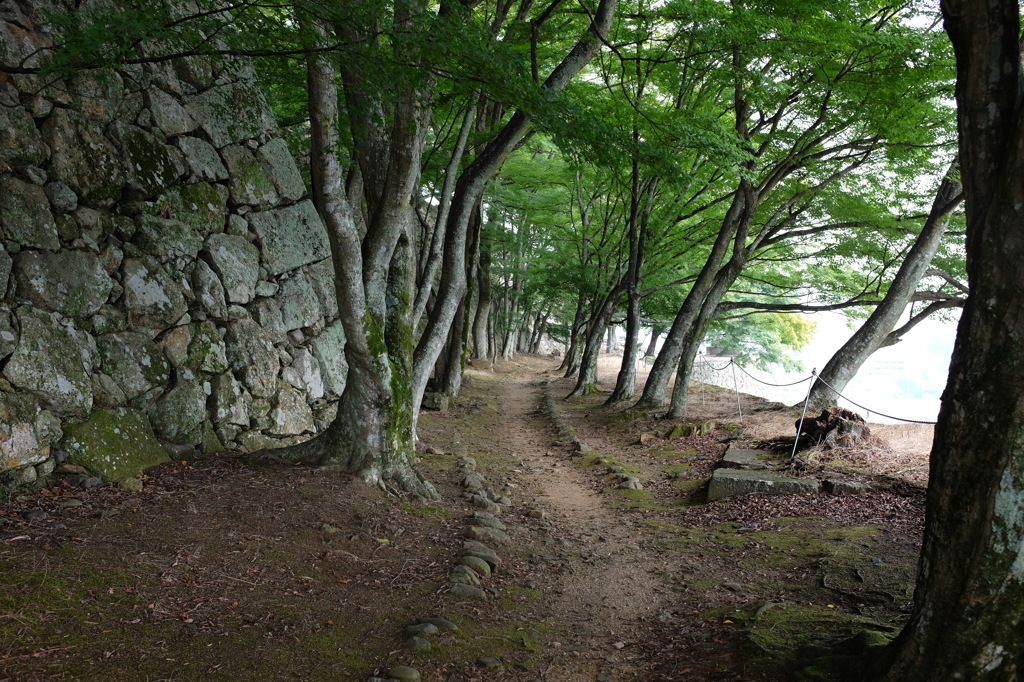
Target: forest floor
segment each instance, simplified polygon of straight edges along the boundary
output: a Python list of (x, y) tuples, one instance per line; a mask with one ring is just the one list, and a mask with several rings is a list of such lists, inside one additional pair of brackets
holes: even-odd
[[(426, 506), (387, 496), (347, 476), (303, 467), (250, 467), (232, 453), (164, 465), (150, 471), (142, 493), (103, 487), (86, 490), (59, 484), (0, 503), (0, 680), (86, 679), (91, 680), (367, 680), (401, 664), (415, 667), (425, 681), (832, 680), (854, 665), (835, 653), (883, 641), (899, 630), (909, 611), (921, 535), (929, 430), (919, 426), (882, 427), (877, 445), (853, 453), (805, 453), (803, 476), (851, 478), (871, 485), (864, 495), (750, 496), (706, 504), (706, 481), (728, 444), (786, 450), (798, 412), (745, 395), (739, 416), (735, 394), (711, 387), (694, 390), (688, 422), (714, 424), (703, 436), (668, 439), (674, 423), (603, 404), (605, 393), (565, 402), (571, 384), (554, 373), (557, 359), (528, 357), (484, 371), (468, 370), (462, 394), (448, 412), (425, 412), (420, 419), (421, 467), (442, 496)], [(491, 486), (512, 499), (500, 515), (511, 541), (494, 547), (502, 559), (497, 571), (482, 581), (487, 599), (455, 596), (447, 579), (460, 556), (471, 505), (462, 492), (458, 456), (468, 454)], [(460, 629), (428, 637), (429, 650), (408, 651), (406, 627), (437, 614)], [(564, 442), (539, 406), (547, 389), (558, 414), (594, 451), (580, 453)], [(643, 490), (617, 489), (615, 467), (641, 479)], [(614, 379), (614, 363), (602, 375)]]

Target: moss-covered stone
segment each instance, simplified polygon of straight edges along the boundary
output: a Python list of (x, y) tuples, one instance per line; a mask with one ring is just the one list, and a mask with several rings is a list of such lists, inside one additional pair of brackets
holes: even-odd
[(185, 365), (196, 371), (201, 371), (213, 374), (221, 374), (227, 371), (228, 366), (225, 343), (221, 338), (216, 327), (212, 322), (206, 321), (190, 325), (191, 336)]
[(159, 397), (149, 409), (149, 418), (155, 432), (161, 437), (175, 443), (199, 445), (202, 435), (201, 426), (206, 417), (206, 394), (202, 383), (184, 369), (176, 379), (174, 387)]
[(138, 411), (123, 408), (115, 410), (99, 410), (91, 414), (88, 421), (66, 428), (61, 447), (69, 453), (69, 461), (84, 467), (91, 472), (108, 481), (120, 482), (139, 477), (147, 468), (169, 461), (169, 457), (157, 441), (146, 416)]
[(39, 308), (56, 311), (70, 318), (81, 319), (95, 314), (106, 301), (114, 282), (104, 269), (98, 256), (88, 251), (66, 251), (58, 253), (50, 253), (43, 251), (24, 251), (15, 255), (15, 269), (19, 296), (24, 296)]
[(111, 133), (122, 152), (122, 161), (125, 171), (126, 188), (137, 198), (151, 198), (161, 193), (176, 182), (180, 175), (181, 170), (172, 155), (171, 148), (143, 129), (116, 121), (111, 127)]

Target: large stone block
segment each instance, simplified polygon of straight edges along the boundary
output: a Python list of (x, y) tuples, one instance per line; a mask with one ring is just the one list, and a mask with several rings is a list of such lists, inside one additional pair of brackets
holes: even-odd
[(16, 312), (21, 332), (19, 343), (3, 371), (3, 376), (18, 389), (32, 392), (46, 405), (61, 415), (81, 416), (89, 413), (92, 407), (92, 385), (89, 376), (96, 344), (89, 335), (70, 326), (56, 323), (49, 315), (28, 307), (22, 307)]
[(263, 138), (276, 129), (276, 121), (261, 91), (255, 83), (237, 82), (208, 89), (196, 95), (186, 98), (185, 107), (206, 133), (214, 147), (219, 149), (230, 144), (253, 138)]
[(191, 226), (177, 220), (149, 215), (142, 215), (137, 220), (133, 241), (144, 253), (156, 256), (165, 262), (173, 258), (180, 257), (190, 260), (194, 259), (202, 247), (203, 239)]
[(305, 392), (309, 401), (314, 401), (323, 397), (325, 393), (323, 379), (320, 369), (319, 361), (306, 349), (302, 348), (295, 353), (291, 365), (282, 371), (282, 378), (293, 387)]
[(140, 259), (126, 259), (122, 265), (122, 284), (124, 291), (123, 300), (130, 322), (152, 329), (163, 329), (174, 325), (187, 310), (182, 283), (159, 263), (149, 257)]
[(322, 333), (313, 339), (311, 346), (312, 353), (320, 365), (320, 369), (324, 384), (325, 394), (331, 397), (339, 397), (345, 389), (348, 365), (344, 353), (346, 340), (343, 328), (339, 321), (326, 327)]
[(127, 189), (134, 198), (148, 199), (156, 196), (172, 186), (185, 171), (183, 156), (180, 160), (175, 158), (175, 153), (180, 154), (178, 150), (165, 144), (153, 135), (138, 127), (115, 121), (110, 127), (111, 136), (121, 151)]
[(211, 381), (212, 391), (211, 397), (212, 419), (215, 424), (231, 424), (248, 427), (250, 422), (248, 406), (249, 398), (242, 386), (231, 374), (223, 374), (214, 377)]
[(270, 413), (271, 424), (268, 430), (271, 434), (280, 436), (301, 434), (307, 432), (311, 432), (315, 429), (312, 411), (305, 399), (304, 394), (286, 383), (282, 383), (279, 388), (274, 407)]
[(191, 172), (190, 181), (219, 181), (228, 179), (228, 172), (215, 148), (206, 141), (196, 137), (182, 136), (175, 141), (183, 154)]
[(97, 344), (100, 367), (124, 393), (127, 400), (133, 400), (147, 395), (154, 396), (170, 384), (170, 364), (158, 346), (145, 334), (132, 331), (124, 331), (100, 336), (97, 340)]
[(173, 137), (189, 133), (197, 129), (198, 125), (180, 102), (173, 96), (154, 86), (151, 86), (145, 90), (145, 101), (150, 111), (155, 125), (168, 137)]
[(122, 483), (130, 479), (138, 479), (147, 468), (170, 461), (169, 457), (157, 440), (146, 416), (138, 411), (123, 408), (114, 410), (99, 410), (91, 414), (87, 421), (67, 428), (61, 446), (69, 455), (69, 461), (84, 467), (105, 480)]
[(239, 376), (252, 395), (267, 398), (273, 395), (277, 388), (277, 379), (280, 369), (280, 364), (277, 351), (257, 323), (251, 320), (244, 319), (232, 322), (228, 327), (226, 337), (228, 360), (232, 370)]
[(99, 124), (72, 110), (62, 108), (54, 110), (43, 125), (43, 135), (51, 150), (50, 179), (62, 181), (78, 194), (81, 201), (89, 205), (106, 206), (120, 198), (124, 181), (121, 155), (111, 141), (105, 137)]
[(150, 422), (157, 436), (173, 443), (198, 445), (201, 441), (202, 435), (201, 427), (206, 417), (206, 393), (202, 382), (187, 370), (179, 370), (173, 387), (160, 396), (150, 407), (148, 411)]
[(221, 338), (215, 325), (211, 322), (205, 321), (191, 326), (192, 333), (186, 363), (193, 370), (206, 372), (212, 374), (220, 374), (226, 372), (229, 367), (227, 360), (225, 343)]
[(60, 247), (56, 223), (50, 209), (50, 204), (42, 187), (21, 180), (11, 175), (0, 175), (0, 229), (5, 240), (19, 244), (20, 246), (55, 251)]
[(243, 237), (222, 233), (210, 234), (206, 239), (203, 254), (213, 270), (219, 276), (224, 288), (227, 303), (244, 304), (248, 303), (253, 299), (256, 285), (259, 278), (259, 250)]
[(221, 154), (229, 171), (228, 185), (231, 202), (236, 205), (247, 205), (270, 208), (278, 204), (280, 198), (274, 181), (260, 162), (247, 147), (240, 145), (231, 145), (221, 150)]
[(335, 284), (335, 275), (333, 261), (329, 258), (310, 265), (306, 269), (307, 275), (319, 301), (323, 315), (327, 318), (333, 318), (339, 315)]
[(62, 434), (59, 421), (49, 411), (40, 409), (39, 401), (33, 395), (26, 393), (0, 393), (0, 472), (42, 463), (51, 456), (51, 446), (59, 440)]
[(271, 275), (278, 275), (311, 263), (325, 259), (330, 255), (330, 248), (326, 229), (310, 200), (280, 209), (249, 214), (249, 224), (258, 236), (262, 250), (264, 264)]
[(15, 256), (15, 270), (19, 296), (29, 299), (38, 308), (55, 311), (72, 318), (81, 319), (95, 314), (107, 300), (114, 283), (103, 267), (99, 257), (94, 253), (82, 251), (65, 251), (58, 253), (35, 251), (22, 251)]
[(280, 196), (286, 200), (293, 202), (297, 201), (305, 195), (306, 188), (301, 175), (287, 144), (283, 138), (278, 137), (273, 139), (258, 150), (259, 161), (275, 185)]
[(285, 329), (289, 330), (312, 326), (322, 315), (319, 300), (308, 278), (301, 272), (297, 272), (294, 276), (280, 283), (280, 287), (275, 297), (275, 302), (281, 311), (282, 321)]
[(768, 494), (772, 495), (814, 493), (820, 492), (819, 480), (807, 478), (792, 478), (769, 472), (722, 468), (716, 470), (712, 476), (708, 490), (708, 501), (712, 501), (752, 493)]
[(176, 186), (164, 193), (146, 209), (147, 213), (165, 218), (170, 218), (186, 224), (201, 237), (212, 232), (223, 232), (227, 217), (227, 193), (223, 186), (202, 182)]
[[(41, 166), (47, 157), (48, 151), (36, 126), (32, 117), (25, 108), (18, 106), (9, 106), (6, 101), (0, 101), (0, 161), (13, 167), (29, 165)], [(9, 93), (3, 100), (18, 101), (17, 93)], [(0, 88), (14, 90), (8, 84), (0, 84)]]
[(195, 265), (190, 281), (199, 308), (215, 319), (224, 319), (227, 315), (226, 295), (222, 284), (218, 276), (205, 261), (199, 260)]

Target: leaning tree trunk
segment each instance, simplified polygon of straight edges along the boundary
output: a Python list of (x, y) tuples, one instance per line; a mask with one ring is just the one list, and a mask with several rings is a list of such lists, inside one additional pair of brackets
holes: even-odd
[(813, 410), (822, 410), (833, 404), (866, 360), (882, 346), (915, 293), (919, 282), (927, 270), (944, 234), (952, 212), (959, 204), (962, 197), (957, 166), (955, 161), (940, 184), (928, 218), (918, 238), (904, 259), (885, 297), (864, 323), (830, 359), (822, 370), (809, 395), (808, 407)]
[[(493, 177), (509, 154), (516, 148), (533, 123), (524, 111), (518, 111), (460, 176), (456, 183), (446, 228), (444, 258), (435, 307), (430, 316), (415, 352), (414, 373), (412, 384), (413, 399), (417, 412), (433, 365), (447, 337), (459, 303), (465, 294), (466, 283), (464, 266), (469, 211), (479, 200), (488, 181)], [(610, 31), (618, 0), (600, 0), (585, 35), (581, 37), (545, 80), (542, 87), (550, 97), (561, 92), (600, 50)]]
[[(408, 93), (399, 106), (396, 118), (406, 124), (405, 132), (392, 136), (391, 166), (396, 172), (384, 181), (390, 200), (379, 204), (381, 220), (368, 225), (366, 238), (387, 254), (386, 258), (363, 258), (364, 245), (351, 203), (347, 199), (339, 160), (338, 97), (335, 69), (326, 52), (314, 51), (307, 56), (311, 143), (310, 158), (314, 205), (326, 225), (330, 241), (340, 319), (346, 336), (345, 354), (349, 369), (336, 417), (321, 435), (290, 448), (252, 453), (252, 459), (315, 463), (354, 473), (368, 482), (388, 489), (408, 492), (423, 498), (436, 497), (435, 489), (419, 474), (414, 465), (413, 406), (410, 389), (412, 336), (411, 307), (413, 278), (411, 193), (414, 179), (419, 175), (417, 145), (422, 143), (421, 127), (428, 113), (419, 106), (420, 94)], [(326, 39), (326, 28), (316, 20), (310, 21), (322, 39)]]
[(606, 329), (624, 288), (624, 284), (621, 280), (606, 296), (597, 310), (591, 318), (589, 322), (578, 374), (577, 382), (567, 398), (571, 398), (590, 393), (596, 390), (598, 382), (598, 359)]
[(657, 347), (657, 343), (661, 335), (665, 331), (665, 327), (660, 324), (654, 324), (652, 328), (651, 337), (650, 341), (644, 353), (644, 357), (650, 357), (655, 355)]
[(1006, 0), (944, 0), (942, 6), (957, 62), (957, 88), (960, 153), (967, 223), (966, 253), (970, 292), (961, 319), (931, 456), (924, 540), (911, 619), (893, 645), (893, 657), (884, 673), (873, 679), (907, 682), (973, 681), (983, 682), (1019, 680), (1024, 670), (1024, 346), (1024, 267), (1024, 139), (1024, 115), (1020, 103), (1019, 3)]
[(578, 297), (576, 310), (569, 334), (569, 340), (565, 356), (557, 371), (564, 371), (564, 377), (569, 378), (576, 375), (579, 370), (582, 350), (581, 343), (582, 332), (586, 319), (587, 302), (585, 296), (581, 293)]
[(635, 405), (636, 409), (657, 409), (669, 402), (668, 384), (677, 370), (688, 331), (699, 315), (705, 298), (712, 287), (719, 268), (725, 259), (729, 246), (737, 231), (740, 222), (749, 212), (746, 208), (748, 196), (743, 186), (736, 192), (708, 257), (669, 330), (662, 347), (650, 371), (641, 397)]

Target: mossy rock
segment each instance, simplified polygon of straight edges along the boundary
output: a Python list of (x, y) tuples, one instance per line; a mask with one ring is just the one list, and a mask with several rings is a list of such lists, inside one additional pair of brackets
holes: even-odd
[(82, 466), (105, 480), (120, 483), (139, 478), (144, 471), (150, 467), (170, 461), (167, 453), (159, 444), (146, 416), (139, 411), (127, 409), (99, 410), (92, 413), (87, 421), (65, 428), (62, 446), (69, 454), (69, 461)]

